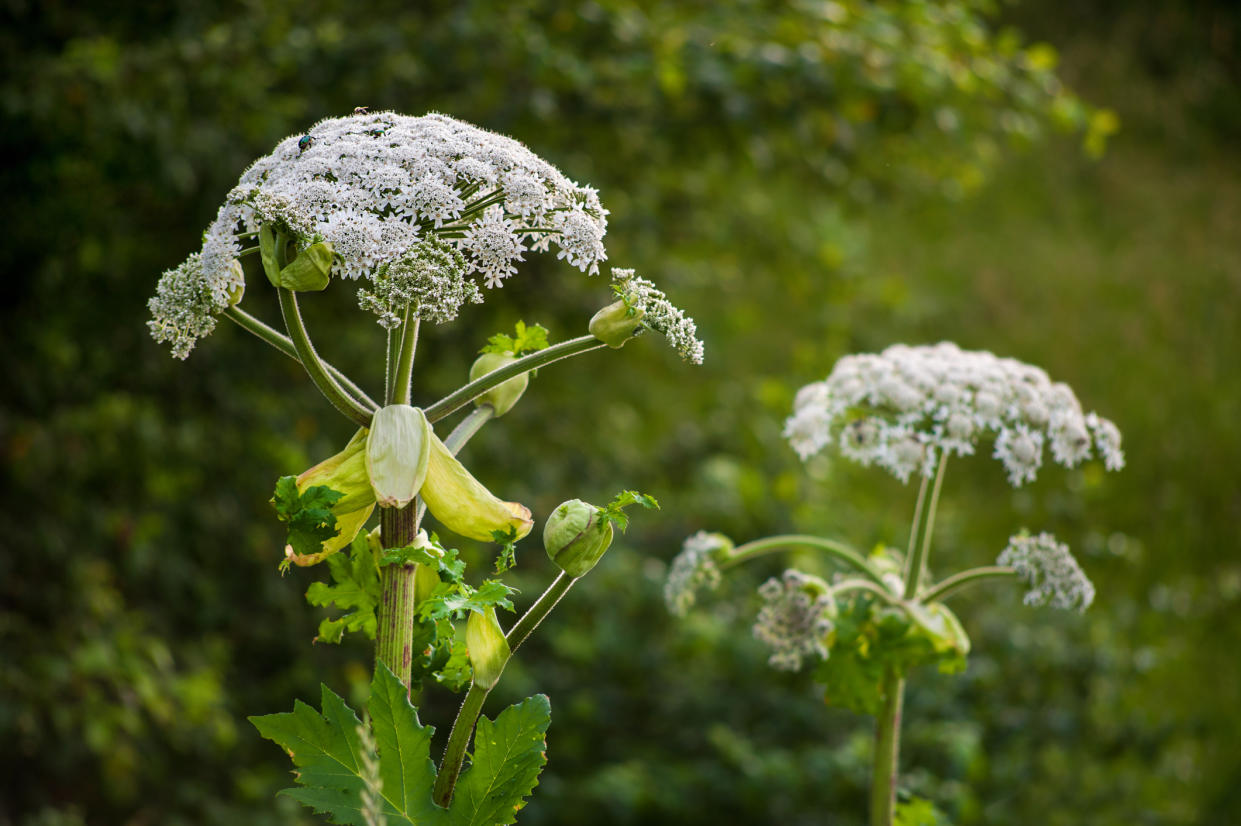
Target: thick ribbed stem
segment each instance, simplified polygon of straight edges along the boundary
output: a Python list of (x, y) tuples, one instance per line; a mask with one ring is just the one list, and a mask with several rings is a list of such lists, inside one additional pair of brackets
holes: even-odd
[(408, 405), (411, 401), (413, 360), (417, 344), (420, 326), (420, 319), (411, 317), (411, 311), (407, 306), (401, 330), (402, 330), (401, 343), (395, 370), (393, 390), (391, 403)]
[(588, 335), (566, 341), (524, 356), (465, 385), (425, 409), (427, 420), (433, 423), (449, 415), (485, 392), (509, 379), (558, 360), (607, 346), (593, 336)]
[(883, 678), (882, 689), (884, 694), (883, 705), (876, 719), (874, 766), (870, 802), (870, 826), (893, 826), (899, 758), (899, 740), (903, 702), (904, 680), (890, 669)]
[[(438, 805), (447, 807), (451, 800), (469, 742), (484, 702), (490, 690), (477, 685), (472, 685), (454, 722), (433, 791), (433, 801)], [(510, 657), (546, 617), (576, 580), (563, 572), (557, 578), (505, 636), (510, 650)]]
[[(411, 675), (414, 621), (416, 605), (415, 583), (417, 564), (388, 565), (381, 568), (382, 599), (379, 608), (376, 648), (376, 660), (385, 664), (408, 688)], [(381, 508), (381, 532), (384, 548), (402, 548), (412, 543), (416, 533), (416, 511), (412, 504), (401, 509)]]

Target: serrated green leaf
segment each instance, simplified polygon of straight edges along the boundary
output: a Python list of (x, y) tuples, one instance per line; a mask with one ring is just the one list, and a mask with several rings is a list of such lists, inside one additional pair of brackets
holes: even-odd
[(316, 640), (329, 643), (339, 643), (345, 632), (361, 632), (371, 639), (375, 638), (377, 627), (377, 609), (382, 597), (382, 590), (380, 574), (365, 534), (361, 532), (352, 542), (347, 553), (336, 554), (327, 558), (328, 569), (335, 584), (320, 582), (312, 583), (306, 593), (306, 599), (312, 605), (323, 607), (333, 606), (346, 612), (342, 617), (325, 619), (321, 622)]
[(524, 321), (518, 321), (515, 326), (515, 335), (511, 336), (503, 333), (494, 334), (488, 340), (488, 344), (481, 349), (479, 353), (509, 353), (515, 356), (544, 349), (549, 346), (547, 329), (538, 324), (526, 325)]
[(480, 718), (474, 738), (474, 750), (472, 764), (459, 781), (449, 811), (449, 823), (453, 826), (504, 826), (513, 823), (526, 798), (537, 783), (538, 776), (546, 762), (546, 734), (550, 721), (550, 703), (546, 696), (540, 693), (504, 710), (493, 723), (485, 717)]
[[(429, 754), (434, 728), (420, 724), (416, 708), (410, 704), (405, 686), (381, 663), (372, 682), (368, 710), (379, 763), (380, 789), (389, 826), (508, 826), (536, 784), (546, 760), (546, 733), (550, 723), (550, 703), (544, 695), (536, 695), (503, 711), (493, 723), (484, 716), (478, 720), (472, 764), (461, 774), (451, 806), (446, 810), (431, 802), (436, 771)], [(297, 767), (297, 787), (282, 792), (343, 826), (366, 826), (361, 809), (361, 743), (358, 733), (362, 722), (340, 697), (325, 686), (322, 690), (322, 713), (299, 701), (291, 712), (249, 718), (261, 735), (287, 750)]]

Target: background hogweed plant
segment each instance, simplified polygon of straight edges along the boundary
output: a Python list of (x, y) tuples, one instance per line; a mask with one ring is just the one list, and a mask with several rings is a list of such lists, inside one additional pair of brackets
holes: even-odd
[[(543, 327), (518, 321), (513, 334), (492, 335), (470, 372), (469, 382), (425, 408), (411, 406), (414, 361), (421, 324), (447, 322), (513, 277), (526, 253), (547, 252), (594, 276), (605, 259), (606, 212), (593, 189), (576, 184), (517, 142), (442, 115), (411, 117), (359, 108), (352, 116), (322, 121), (304, 134), (291, 136), (245, 171), (205, 234), (202, 249), (162, 277), (150, 306), (152, 335), (183, 360), (223, 316), (299, 362), (326, 399), (360, 429), (341, 451), (302, 473), (279, 479), (272, 502), (289, 535), (281, 568), (326, 563), (331, 581), (312, 584), (307, 601), (341, 611), (320, 624), (318, 640), (337, 643), (348, 632), (375, 639), (376, 664), (369, 703), (362, 720), (325, 685), (320, 712), (298, 702), (293, 712), (252, 718), (260, 733), (287, 749), (298, 769), (294, 798), (342, 823), (504, 824), (512, 822), (546, 762), (544, 737), (551, 717), (547, 698), (538, 694), (505, 710), (493, 721), (479, 715), (511, 656), (577, 580), (592, 569), (627, 522), (628, 506), (659, 507), (652, 497), (626, 490), (602, 508), (576, 499), (560, 504), (543, 524), (544, 549), (562, 573), (506, 632), (496, 611), (514, 611), (514, 590), (502, 577), (516, 563), (515, 546), (535, 525), (529, 508), (494, 496), (455, 456), (486, 422), (505, 414), (523, 397), (535, 368), (605, 346), (617, 348), (647, 328), (662, 333), (686, 360), (700, 364), (704, 352), (693, 323), (650, 282), (627, 270), (613, 269), (612, 301), (589, 322), (590, 334), (551, 345)], [(334, 281), (357, 282), (357, 306), (373, 314), (387, 337), (385, 387), (374, 397), (320, 356), (300, 312), (302, 296), (325, 290)], [(433, 729), (422, 724), (411, 701), (432, 685), (466, 693), (437, 770), (429, 757)], [(451, 533), (500, 546), (491, 575), (471, 578), (459, 553), (423, 524), (427, 513)], [(275, 290), (287, 336), (240, 308), (248, 282), (253, 294), (265, 281)], [(473, 402), (475, 407), (442, 439), (433, 426)], [(463, 771), (472, 735), (476, 746)], [(380, 524), (367, 529), (376, 508)]]
[(832, 446), (844, 457), (866, 466), (878, 466), (905, 483), (916, 474), (920, 482), (905, 553), (881, 543), (867, 555), (838, 540), (804, 535), (771, 536), (736, 546), (725, 535), (700, 532), (688, 538), (670, 569), (664, 592), (669, 611), (682, 616), (696, 603), (698, 593), (719, 586), (725, 569), (784, 549), (809, 548), (821, 551), (846, 570), (829, 580), (791, 569), (758, 588), (762, 604), (752, 633), (769, 648), (772, 668), (795, 671), (813, 663), (813, 677), (824, 686), (826, 701), (877, 717), (869, 820), (875, 826), (934, 818), (928, 801), (915, 799), (896, 807), (900, 730), (906, 676), (915, 666), (933, 664), (946, 673), (963, 670), (971, 641), (945, 600), (965, 587), (988, 580), (1015, 579), (1026, 584), (1025, 604), (1083, 611), (1094, 601), (1095, 589), (1067, 547), (1048, 533), (1013, 535), (993, 566), (972, 568), (933, 582), (929, 565), (935, 519), (949, 456), (967, 456), (989, 447), (1015, 487), (1034, 479), (1048, 449), (1054, 461), (1070, 468), (1095, 456), (1111, 471), (1124, 467), (1120, 430), (1110, 421), (1083, 409), (1069, 386), (1052, 382), (1042, 369), (986, 352), (969, 352), (947, 342), (932, 346), (893, 346), (879, 354), (851, 355), (840, 360), (826, 379), (800, 389), (784, 433), (804, 461)]

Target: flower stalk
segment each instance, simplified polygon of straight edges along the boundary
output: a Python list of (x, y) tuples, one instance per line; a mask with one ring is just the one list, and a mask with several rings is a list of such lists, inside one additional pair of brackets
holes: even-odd
[(719, 567), (723, 570), (764, 555), (797, 547), (808, 547), (825, 552), (831, 557), (853, 568), (875, 583), (887, 590), (881, 575), (869, 564), (860, 552), (843, 543), (810, 535), (778, 535), (753, 541), (736, 547), (720, 563)]
[(313, 383), (335, 408), (353, 422), (363, 427), (369, 427), (372, 414), (337, 383), (320, 359), (311, 342), (300, 314), (296, 294), (284, 287), (277, 287), (280, 306), (289, 335), (300, 360)]

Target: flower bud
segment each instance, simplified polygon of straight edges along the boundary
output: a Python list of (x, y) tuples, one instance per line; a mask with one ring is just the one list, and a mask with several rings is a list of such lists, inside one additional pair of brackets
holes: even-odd
[[(487, 404), (492, 406), (496, 417), (502, 416), (512, 408), (525, 392), (529, 382), (529, 373), (525, 373), (500, 383), (475, 399), (476, 406)], [(510, 353), (484, 353), (472, 365), (469, 374), (470, 382), (516, 361), (516, 357)]]
[(230, 292), (228, 298), (228, 306), (233, 307), (240, 303), (244, 296), (245, 288), (244, 274), (241, 262), (237, 259), (232, 260), (230, 267), (234, 274), (234, 278), (236, 285)]
[(576, 578), (583, 576), (594, 567), (613, 541), (614, 531), (610, 521), (601, 517), (599, 509), (592, 505), (577, 499), (563, 502), (546, 521), (543, 536), (545, 549), (550, 559), (571, 577)]
[(614, 349), (618, 349), (633, 337), (645, 314), (643, 309), (629, 305), (623, 300), (619, 300), (598, 311), (592, 318), (588, 327), (590, 333)]
[(286, 266), (279, 273), (279, 286), (295, 291), (320, 291), (326, 288), (330, 279), (330, 272), (333, 261), (333, 246), (327, 242), (321, 242), (312, 245), (301, 252)]
[(426, 478), (421, 491), (422, 498), (433, 516), (452, 531), (466, 537), (482, 541), (494, 541), (493, 532), (515, 530), (517, 539), (527, 536), (533, 525), (529, 509), (518, 503), (502, 501), (485, 488), (453, 455), (433, 431), (428, 428), (430, 447)]
[(475, 684), (486, 689), (491, 689), (496, 685), (510, 656), (510, 647), (496, 617), (495, 608), (489, 605), (483, 613), (471, 612), (467, 622), (466, 633), (466, 642), (469, 659), (473, 668), (473, 679)]
[(426, 478), (430, 447), (429, 426), (422, 410), (408, 405), (399, 404), (383, 407), (375, 413), (366, 443), (365, 464), (376, 501), (382, 506), (403, 508), (417, 496)]
[(324, 542), (321, 557), (337, 551), (351, 543), (372, 512), (375, 504), (375, 497), (366, 467), (365, 451), (368, 430), (360, 429), (342, 451), (307, 470), (297, 477), (296, 484), (300, 494), (312, 487), (324, 486), (340, 492), (344, 495), (330, 508), (337, 519), (338, 536)]

